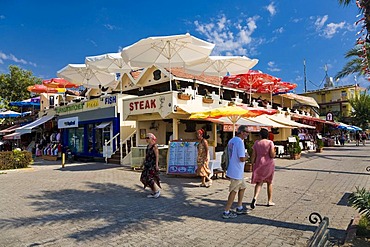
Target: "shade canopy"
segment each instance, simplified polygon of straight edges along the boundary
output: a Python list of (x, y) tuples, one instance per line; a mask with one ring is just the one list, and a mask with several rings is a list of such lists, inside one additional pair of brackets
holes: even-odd
[(233, 132), (235, 136), (235, 123), (242, 117), (253, 117), (261, 115), (261, 113), (258, 113), (247, 110), (242, 108), (238, 106), (222, 106), (224, 107), (220, 107), (211, 109), (205, 111), (192, 113), (190, 116), (190, 119), (199, 119), (214, 118), (227, 117), (233, 124)]
[(243, 56), (209, 56), (204, 62), (193, 65), (189, 65), (184, 68), (189, 73), (198, 75), (203, 74), (213, 76), (217, 76), (229, 74), (239, 74), (248, 72), (248, 70), (255, 66), (258, 62), (258, 59), (251, 59), (247, 57)]
[(141, 40), (127, 47), (123, 48), (121, 54), (124, 61), (132, 66), (143, 67), (149, 67), (153, 65), (182, 67), (186, 64), (193, 64), (205, 60), (210, 54), (215, 45), (195, 37), (188, 34), (179, 35), (165, 36), (149, 37)]
[(265, 114), (269, 115), (273, 115), (279, 112), (277, 109), (270, 109), (259, 107), (250, 107), (247, 105), (244, 104), (240, 105), (236, 105), (243, 108), (244, 109), (248, 110), (252, 112), (257, 113), (260, 115)]
[(9, 106), (27, 107), (35, 106), (36, 107), (40, 107), (40, 97), (35, 97), (33, 98), (32, 98), (20, 101), (14, 101), (9, 103)]
[(255, 70), (251, 70), (246, 73), (224, 77), (222, 81), (222, 85), (237, 88), (242, 89), (249, 92), (250, 97), (249, 100), (251, 103), (251, 95), (258, 90), (262, 91), (262, 89), (266, 88), (268, 84), (269, 86), (270, 87), (278, 82), (282, 80), (281, 79), (263, 72)]
[(0, 131), (0, 135), (5, 135), (15, 131), (15, 129), (19, 127), (19, 125), (15, 125), (13, 126), (12, 126), (8, 128), (1, 130)]
[(316, 129), (316, 127), (309, 125), (299, 123), (294, 121), (289, 118), (288, 118), (281, 114), (277, 114), (277, 115), (268, 116), (268, 118), (278, 123), (294, 127), (295, 128), (301, 128)]
[(37, 84), (35, 85), (26, 87), (29, 92), (37, 93), (35, 94), (48, 93), (63, 93), (67, 90), (64, 88), (54, 88), (46, 87), (45, 85), (41, 85)]
[(73, 83), (63, 78), (50, 78), (52, 79), (43, 80), (43, 85), (47, 86), (45, 87), (56, 88), (77, 88), (80, 86), (78, 85)]
[(116, 75), (114, 73), (110, 73), (88, 67), (84, 64), (68, 64), (67, 66), (57, 72), (58, 76), (66, 79), (76, 84), (86, 86), (84, 87), (93, 88), (110, 87), (115, 87), (114, 85), (118, 83), (116, 79)]
[(196, 64), (204, 61), (211, 53), (215, 45), (197, 38), (188, 34), (167, 36), (149, 37), (141, 40), (129, 46), (122, 49), (121, 55), (124, 61), (132, 66), (143, 67), (149, 67), (153, 65), (161, 67), (169, 67), (170, 73), (170, 91), (172, 91), (171, 74), (171, 67), (183, 67), (187, 64)]
[(0, 118), (13, 118), (22, 116), (22, 113), (17, 112), (10, 110), (6, 110), (8, 111), (0, 112)]
[(21, 134), (19, 133), (13, 133), (3, 136), (3, 140), (17, 140), (21, 139)]
[(50, 116), (44, 116), (28, 124), (23, 126), (16, 129), (15, 130), (16, 133), (22, 134), (31, 133), (33, 129), (50, 120), (55, 117), (52, 115), (48, 115)]
[(106, 53), (108, 54), (104, 54), (95, 56), (89, 56), (85, 58), (85, 64), (91, 68), (94, 69), (101, 70), (105, 72), (112, 73), (125, 73), (130, 72), (133, 68), (122, 59), (121, 53)]
[(299, 95), (292, 93), (281, 94), (282, 97), (294, 100), (300, 103), (300, 104), (312, 106), (318, 108), (320, 107), (314, 98), (305, 96)]

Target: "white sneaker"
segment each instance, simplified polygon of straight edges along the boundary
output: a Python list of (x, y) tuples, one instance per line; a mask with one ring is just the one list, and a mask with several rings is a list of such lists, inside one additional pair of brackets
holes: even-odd
[(153, 196), (154, 198), (158, 198), (160, 195), (160, 190), (158, 190)]
[(147, 194), (147, 198), (154, 198), (155, 194), (156, 193), (152, 193), (148, 195)]

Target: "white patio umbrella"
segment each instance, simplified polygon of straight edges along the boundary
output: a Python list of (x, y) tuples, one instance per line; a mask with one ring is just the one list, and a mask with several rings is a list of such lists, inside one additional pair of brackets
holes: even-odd
[(67, 66), (57, 72), (58, 76), (66, 79), (76, 84), (85, 86), (89, 88), (95, 88), (106, 87), (108, 86), (113, 87), (117, 82), (115, 73), (109, 73), (99, 70), (93, 69), (88, 67), (84, 64), (68, 64)]
[(212, 76), (218, 76), (219, 82), (219, 95), (221, 88), (221, 82), (220, 75), (226, 75), (227, 73), (232, 74), (241, 74), (246, 73), (253, 67), (258, 63), (258, 59), (251, 59), (247, 57), (243, 56), (209, 56), (204, 62), (193, 65), (189, 65), (184, 68), (188, 73), (195, 74), (206, 74)]
[(154, 65), (163, 67), (168, 66), (170, 71), (170, 89), (172, 92), (171, 73), (171, 67), (183, 67), (187, 64), (194, 64), (202, 62), (209, 56), (215, 45), (197, 38), (187, 33), (187, 34), (182, 35), (162, 36), (146, 38), (139, 41), (130, 46), (123, 48), (121, 54), (124, 61), (132, 66), (143, 67), (148, 67)]
[(85, 58), (85, 64), (89, 67), (93, 69), (101, 70), (105, 72), (112, 73), (125, 73), (130, 72), (133, 68), (122, 59), (121, 53), (106, 53), (108, 54), (104, 54), (95, 56), (90, 56)]
[(0, 112), (0, 118), (13, 118), (17, 117), (22, 116), (22, 113), (16, 112), (11, 110), (7, 110), (7, 111)]
[[(90, 56), (85, 58), (85, 63), (88, 67), (106, 72), (111, 73), (115, 73), (117, 78), (115, 79), (120, 80), (125, 73), (128, 73), (133, 70), (139, 68), (135, 67), (133, 68), (122, 59), (121, 53), (106, 53), (108, 54), (104, 54), (95, 56)], [(120, 89), (122, 94), (122, 84), (120, 84)]]

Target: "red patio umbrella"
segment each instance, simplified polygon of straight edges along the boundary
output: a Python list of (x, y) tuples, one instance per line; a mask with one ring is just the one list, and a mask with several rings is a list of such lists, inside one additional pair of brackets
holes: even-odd
[(80, 86), (78, 85), (68, 81), (63, 78), (53, 78), (51, 79), (43, 80), (43, 85), (50, 88), (77, 88)]
[(281, 93), (286, 93), (292, 90), (297, 87), (297, 84), (295, 84), (287, 82), (275, 81), (270, 81), (272, 82), (267, 82), (260, 84), (258, 88), (256, 88), (255, 92), (260, 93), (268, 93), (270, 94), (270, 98), (271, 104), (272, 106), (272, 94)]
[(245, 91), (249, 90), (250, 97), (249, 101), (251, 102), (251, 96), (252, 92), (256, 92), (256, 91), (262, 84), (269, 83), (274, 83), (280, 81), (281, 81), (281, 79), (268, 74), (264, 73), (261, 71), (253, 70), (249, 70), (248, 73), (231, 76), (224, 77), (222, 82), (221, 83), (222, 85), (237, 88), (244, 89)]

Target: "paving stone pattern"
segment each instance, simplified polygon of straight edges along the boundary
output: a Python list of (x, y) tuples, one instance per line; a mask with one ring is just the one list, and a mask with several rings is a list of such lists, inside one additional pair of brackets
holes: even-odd
[[(345, 238), (346, 229), (352, 217), (356, 216), (357, 212), (347, 205), (347, 198), (356, 186), (370, 188), (370, 173), (365, 170), (370, 164), (369, 146), (356, 147), (353, 143), (344, 146), (325, 148), (323, 153), (303, 153), (300, 160), (277, 158), (274, 182), (274, 207), (267, 207), (266, 185), (262, 190), (255, 209), (248, 215), (241, 215), (234, 219), (222, 219), (222, 213), (228, 194), (229, 181), (224, 179), (215, 179), (211, 188), (198, 187), (200, 180), (196, 178), (189, 178), (161, 175), (163, 189), (160, 199), (145, 198), (149, 191), (144, 189), (139, 181), (140, 173), (116, 165), (100, 163), (73, 163), (61, 168), (60, 161), (56, 162), (37, 160), (31, 168), (0, 172), (0, 245), (5, 247), (14, 246), (107, 246), (306, 246), (317, 226), (310, 223), (307, 217), (313, 212), (318, 212), (322, 217), (327, 216), (330, 220), (329, 227), (332, 241), (337, 244)], [(253, 193), (253, 185), (249, 184), (245, 194), (245, 205), (249, 206)], [(246, 180), (250, 181), (251, 173), (245, 173)]]

